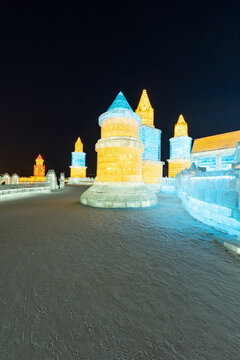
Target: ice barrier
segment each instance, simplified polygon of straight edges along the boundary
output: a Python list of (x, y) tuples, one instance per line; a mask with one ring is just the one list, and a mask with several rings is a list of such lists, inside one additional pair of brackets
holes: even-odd
[[(14, 199), (19, 197), (33, 195), (33, 194), (42, 193), (48, 193), (59, 188), (57, 181), (57, 178), (54, 170), (49, 170), (46, 176), (46, 180), (45, 182), (21, 184), (14, 184), (16, 185), (10, 184), (0, 185), (0, 200)], [(61, 173), (60, 178), (60, 187), (63, 188), (65, 179), (64, 173)]]
[(220, 230), (225, 231), (230, 234), (240, 236), (240, 204), (239, 200), (240, 194), (240, 173), (239, 169), (234, 170), (203, 172), (196, 168), (197, 169), (182, 172), (175, 179), (167, 178), (163, 178), (161, 185), (161, 192), (176, 193), (179, 198), (181, 198), (183, 204), (187, 211), (196, 219), (206, 224), (214, 227)]
[(4, 200), (15, 199), (23, 196), (27, 196), (39, 193), (47, 193), (51, 191), (51, 187), (50, 186), (41, 184), (40, 186), (24, 187), (10, 188), (6, 186), (5, 190), (4, 188), (3, 190), (1, 186), (0, 193), (0, 200)]

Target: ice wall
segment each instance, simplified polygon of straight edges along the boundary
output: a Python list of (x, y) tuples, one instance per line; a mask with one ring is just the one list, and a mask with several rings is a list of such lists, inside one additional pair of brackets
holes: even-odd
[(207, 224), (234, 235), (240, 235), (240, 222), (239, 199), (239, 193), (240, 189), (239, 182), (239, 170), (231, 170), (231, 171), (195, 172), (190, 172), (180, 175), (176, 180), (177, 194), (182, 200), (183, 204), (192, 216)]

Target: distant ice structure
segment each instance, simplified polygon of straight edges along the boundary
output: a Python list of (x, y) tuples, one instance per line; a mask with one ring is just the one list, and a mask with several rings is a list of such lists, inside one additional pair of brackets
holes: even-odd
[(86, 178), (86, 168), (87, 170), (86, 163), (86, 153), (83, 152), (83, 144), (80, 138), (79, 136), (75, 144), (75, 150), (76, 151), (72, 152), (72, 160), (70, 168), (70, 176), (69, 180), (71, 180), (73, 178)]
[(4, 183), (8, 185), (11, 184), (11, 178), (9, 174), (7, 173), (5, 173), (2, 178)]
[(35, 160), (35, 163), (33, 167), (33, 176), (27, 177), (20, 177), (20, 182), (21, 184), (28, 183), (35, 183), (44, 182), (45, 180), (45, 168), (44, 161), (40, 153)]
[(65, 174), (66, 173), (62, 172), (60, 174), (60, 188), (64, 188), (65, 184)]
[(45, 177), (45, 168), (44, 161), (40, 153), (37, 158), (36, 157), (33, 171), (33, 176), (36, 177)]
[(18, 175), (17, 174), (13, 174), (11, 178), (11, 184), (19, 184), (20, 183), (20, 179)]
[(49, 184), (49, 185), (53, 190), (58, 188), (57, 179), (55, 171), (52, 169), (50, 170), (48, 170), (46, 177), (46, 183)]

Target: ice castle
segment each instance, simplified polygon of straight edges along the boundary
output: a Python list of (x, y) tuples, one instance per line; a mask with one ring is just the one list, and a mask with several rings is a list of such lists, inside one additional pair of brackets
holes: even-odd
[(99, 117), (99, 125), (101, 128), (101, 139), (99, 139), (95, 147), (97, 154), (97, 178), (95, 182), (80, 198), (81, 203), (96, 207), (117, 208), (140, 207), (148, 207), (157, 204), (157, 196), (142, 182), (142, 156), (144, 149), (143, 141), (139, 137), (139, 131), (142, 121), (140, 115), (133, 111), (122, 92), (119, 93), (108, 110)]

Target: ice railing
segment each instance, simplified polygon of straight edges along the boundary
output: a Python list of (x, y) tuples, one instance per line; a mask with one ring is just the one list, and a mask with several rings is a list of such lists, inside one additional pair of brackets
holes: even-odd
[(175, 178), (163, 177), (162, 177), (160, 181), (161, 182), (161, 186), (170, 186), (175, 187), (176, 183), (176, 179)]
[(176, 182), (176, 186), (178, 190), (178, 194), (180, 192), (184, 193), (193, 198), (209, 203), (227, 207), (233, 209), (239, 209), (239, 195), (240, 191), (239, 170), (227, 170), (206, 172), (201, 172), (197, 171), (186, 171), (178, 176), (177, 175)]

